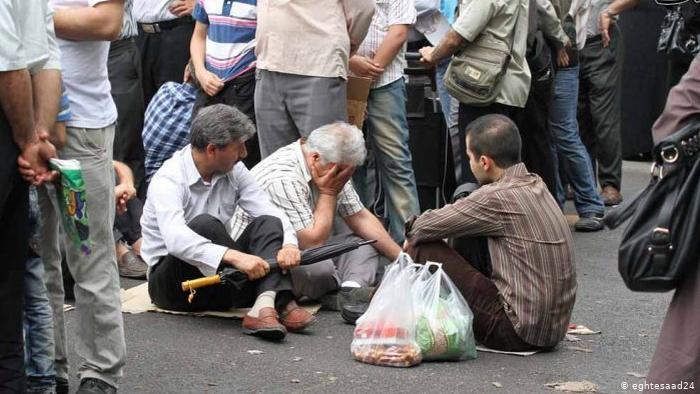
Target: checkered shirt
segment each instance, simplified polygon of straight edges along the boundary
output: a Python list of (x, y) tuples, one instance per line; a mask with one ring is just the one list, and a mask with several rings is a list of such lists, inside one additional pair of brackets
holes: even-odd
[(145, 154), (145, 169), (147, 182), (162, 165), (162, 164), (176, 152), (184, 147), (189, 143), (191, 120), (191, 116), (196, 96), (197, 89), (193, 84), (168, 82), (163, 84), (149, 104), (145, 114), (142, 136)]

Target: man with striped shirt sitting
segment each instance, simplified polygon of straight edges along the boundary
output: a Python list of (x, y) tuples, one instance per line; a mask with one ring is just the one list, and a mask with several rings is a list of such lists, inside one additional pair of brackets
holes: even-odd
[[(290, 220), (298, 238), (300, 250), (322, 245), (328, 242), (356, 241), (374, 239), (378, 241), (371, 246), (366, 245), (336, 258), (307, 266), (296, 267), (290, 271), (294, 292), (297, 297), (305, 296), (311, 299), (321, 299), (326, 307), (339, 310), (346, 321), (352, 323), (365, 312), (376, 280), (376, 274), (382, 255), (392, 261), (397, 258), (401, 250), (375, 216), (363, 206), (350, 180), (355, 168), (363, 162), (366, 155), (365, 143), (361, 130), (345, 123), (339, 122), (323, 126), (311, 132), (307, 139), (301, 139), (281, 148), (254, 167), (250, 172), (269, 196), (272, 203), (285, 213)], [(238, 208), (231, 221), (232, 238), (237, 239), (251, 220), (247, 212)], [(322, 296), (339, 290), (337, 298)]]

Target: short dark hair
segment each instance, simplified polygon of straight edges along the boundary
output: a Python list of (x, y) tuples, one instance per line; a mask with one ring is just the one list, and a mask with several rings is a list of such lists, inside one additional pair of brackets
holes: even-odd
[(521, 147), (522, 143), (519, 131), (514, 122), (505, 116), (497, 114), (491, 114), (480, 117), (473, 121), (467, 126), (466, 131), (467, 137), (469, 141), (468, 147), (474, 155), (478, 157), (482, 155), (490, 157), (500, 168), (507, 168), (517, 163), (521, 162)]
[(249, 118), (239, 110), (234, 107), (223, 104), (215, 104), (215, 105), (203, 108), (196, 114), (191, 126), (190, 143), (193, 148), (200, 150), (205, 150), (208, 144), (212, 144), (218, 148), (223, 148), (233, 142), (245, 142), (255, 134), (255, 127)]

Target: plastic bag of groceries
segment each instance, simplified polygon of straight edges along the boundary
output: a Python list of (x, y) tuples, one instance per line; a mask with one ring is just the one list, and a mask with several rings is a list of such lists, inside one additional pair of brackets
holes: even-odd
[(466, 301), (454, 284), (444, 271), (439, 263), (428, 262), (413, 275), (412, 291), (417, 322), (416, 327), (416, 341), (420, 348), (424, 360), (460, 360), (476, 358), (476, 348), (473, 330), (473, 315)]
[(86, 188), (82, 173), (80, 162), (76, 160), (70, 160), (50, 159), (49, 165), (52, 169), (57, 170), (60, 174), (60, 182), (55, 189), (55, 194), (61, 215), (63, 225), (68, 237), (72, 242), (83, 254), (88, 255), (91, 253), (91, 248), (92, 244), (89, 232), (86, 193)]
[(408, 367), (419, 364), (421, 360), (421, 352), (415, 340), (415, 328), (416, 324), (413, 301), (411, 294), (411, 278), (414, 271), (412, 260), (408, 255), (402, 254), (388, 269), (367, 310), (357, 321), (351, 346), (351, 351), (356, 360), (371, 364), (396, 367)]

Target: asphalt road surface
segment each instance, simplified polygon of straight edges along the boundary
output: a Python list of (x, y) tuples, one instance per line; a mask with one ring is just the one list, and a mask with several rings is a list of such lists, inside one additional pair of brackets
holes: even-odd
[[(126, 393), (201, 393), (268, 392), (350, 393), (365, 392), (422, 392), (529, 393), (554, 392), (544, 386), (549, 382), (589, 381), (598, 385), (598, 392), (624, 392), (622, 384), (642, 383), (652, 356), (658, 333), (671, 294), (634, 293), (626, 289), (617, 272), (617, 245), (621, 233), (619, 229), (589, 234), (574, 233), (578, 279), (578, 292), (572, 322), (603, 332), (599, 335), (580, 336), (581, 342), (564, 342), (554, 351), (526, 357), (482, 353), (474, 360), (460, 362), (426, 363), (407, 369), (372, 366), (354, 361), (349, 351), (353, 327), (345, 324), (336, 312), (320, 311), (318, 321), (307, 334), (289, 334), (283, 343), (272, 343), (241, 334), (240, 320), (176, 316), (157, 313), (124, 314), (128, 359), (119, 391)], [(648, 164), (625, 162), (623, 195), (630, 199), (648, 180)], [(76, 311), (67, 313), (71, 371), (71, 388), (77, 388), (76, 372), (79, 359), (73, 349)], [(129, 288), (142, 282), (124, 279), (121, 286)], [(263, 354), (250, 354), (248, 350), (260, 350)], [(567, 213), (573, 213), (572, 207), (567, 207)]]

